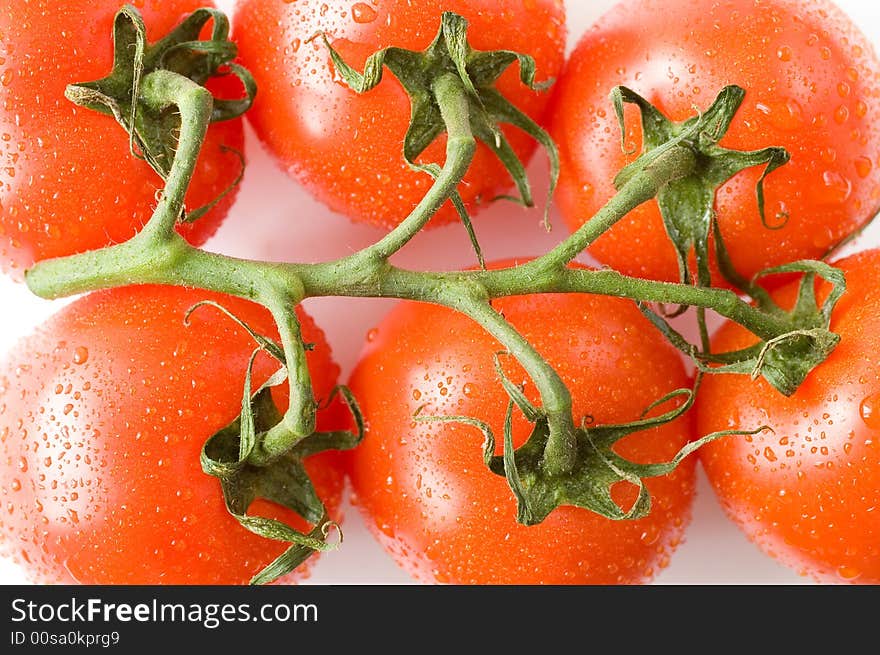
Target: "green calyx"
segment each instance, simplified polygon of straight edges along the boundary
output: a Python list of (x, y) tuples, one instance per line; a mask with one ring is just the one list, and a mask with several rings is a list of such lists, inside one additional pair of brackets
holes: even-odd
[[(346, 450), (356, 447), (362, 439), (364, 427), (362, 417), (350, 392), (344, 387), (338, 387), (333, 393), (342, 395), (353, 415), (356, 431), (315, 432), (295, 440), (284, 451), (267, 461), (260, 459), (255, 463), (252, 456), (259, 451), (263, 440), (282, 423), (282, 417), (271, 396), (271, 389), (289, 380), (282, 347), (271, 340), (254, 332), (244, 323), (213, 302), (204, 302), (192, 308), (190, 313), (199, 307), (209, 305), (219, 308), (248, 331), (258, 344), (249, 361), (245, 376), (242, 410), (238, 418), (205, 442), (201, 455), (201, 465), (204, 472), (219, 479), (227, 510), (244, 528), (262, 537), (290, 544), (285, 551), (252, 578), (251, 584), (267, 584), (289, 573), (315, 553), (333, 549), (339, 543), (328, 543), (327, 538), (332, 529), (342, 533), (329, 516), (311, 481), (304, 465), (304, 459), (327, 450)], [(248, 514), (249, 507), (259, 497), (293, 511), (314, 527), (310, 532), (304, 533), (278, 520)], [(259, 352), (266, 352), (282, 364), (281, 368), (256, 390), (252, 393), (252, 371), (254, 362)]]
[[(231, 61), (238, 55), (236, 45), (228, 40), (229, 24), (224, 13), (209, 8), (199, 9), (190, 14), (168, 35), (153, 44), (147, 42), (146, 29), (139, 12), (130, 5), (124, 5), (116, 15), (114, 23), (114, 61), (111, 74), (99, 80), (68, 85), (65, 96), (78, 105), (113, 116), (130, 136), (133, 153), (145, 159), (163, 180), (167, 180), (177, 148), (177, 138), (181, 125), (181, 117), (174, 107), (156, 106), (140, 93), (144, 83), (156, 71), (165, 71), (182, 76), (202, 87), (213, 76), (232, 74), (238, 78), (246, 95), (238, 99), (214, 99), (210, 118), (212, 122), (233, 119), (243, 114), (251, 105), (256, 92), (256, 84), (248, 71)], [(201, 30), (210, 21), (214, 22), (211, 37), (207, 40), (200, 39)]]
[[(566, 505), (587, 509), (611, 520), (634, 520), (648, 515), (651, 510), (651, 496), (643, 480), (669, 474), (689, 455), (711, 441), (727, 436), (755, 434), (767, 428), (762, 426), (752, 431), (728, 431), (713, 433), (687, 444), (668, 462), (646, 464), (633, 462), (615, 452), (615, 445), (629, 435), (671, 423), (683, 415), (692, 407), (696, 392), (689, 389), (679, 389), (658, 400), (645, 410), (644, 417), (660, 406), (679, 400), (678, 406), (658, 415), (623, 424), (593, 425), (585, 418), (568, 440), (574, 452), (573, 462), (561, 472), (548, 448), (551, 436), (550, 422), (544, 411), (530, 403), (520, 389), (506, 377), (496, 358), (496, 367), (502, 383), (510, 398), (505, 418), (502, 455), (495, 455), (496, 438), (489, 424), (469, 417), (415, 417), (420, 422), (455, 422), (474, 426), (484, 434), (484, 462), (493, 473), (505, 477), (517, 501), (517, 521), (526, 526), (542, 523), (555, 508)], [(512, 418), (515, 407), (535, 426), (526, 442), (519, 449), (513, 447)], [(612, 490), (619, 482), (626, 482), (637, 490), (636, 500), (628, 507), (622, 507), (612, 498)]]
[(721, 185), (743, 170), (760, 165), (766, 166), (756, 186), (756, 203), (765, 226), (770, 227), (765, 217), (763, 184), (766, 176), (789, 161), (789, 154), (783, 148), (771, 147), (753, 151), (735, 151), (719, 146), (742, 102), (745, 92), (741, 87), (731, 85), (724, 88), (706, 111), (680, 123), (671, 121), (645, 99), (626, 87), (617, 87), (612, 93), (612, 100), (621, 127), (622, 143), (626, 144), (626, 129), (623, 114), (623, 103), (635, 104), (640, 109), (643, 134), (643, 151), (639, 158), (620, 172), (615, 182), (619, 189), (635, 172), (645, 168), (672, 147), (683, 145), (691, 148), (698, 162), (691, 174), (668, 183), (657, 193), (657, 200), (667, 232), (676, 250), (682, 283), (692, 283), (688, 261), (693, 250), (697, 266), (697, 285), (710, 287), (709, 248), (710, 234), (715, 234), (715, 245), (724, 275), (737, 286), (740, 281), (727, 257), (714, 211), (716, 194)]
[[(435, 139), (447, 130), (442, 113), (447, 99), (436, 82), (450, 73), (456, 77), (467, 92), (470, 128), (474, 136), (488, 146), (504, 165), (517, 187), (519, 197), (509, 198), (527, 206), (533, 206), (532, 191), (525, 168), (501, 130), (501, 124), (508, 123), (527, 133), (544, 147), (549, 155), (551, 167), (551, 197), (559, 174), (559, 161), (556, 146), (548, 134), (527, 115), (505, 98), (495, 87), (498, 78), (515, 62), (519, 65), (521, 82), (532, 90), (547, 89), (552, 82), (536, 83), (536, 66), (532, 57), (510, 51), (479, 51), (471, 48), (467, 40), (467, 21), (457, 14), (445, 12), (436, 38), (424, 52), (418, 52), (392, 47), (386, 48), (367, 58), (363, 74), (356, 71), (333, 49), (325, 34), (324, 39), (339, 75), (357, 93), (366, 93), (381, 82), (385, 67), (401, 82), (411, 100), (411, 119), (404, 141), (403, 156), (412, 168), (436, 176), (439, 171), (437, 163), (419, 164), (415, 161)], [(451, 198), (465, 223), (469, 225), (461, 200), (456, 192)], [(549, 201), (544, 223), (549, 213)]]
[[(774, 318), (779, 326), (773, 334), (767, 334), (756, 344), (743, 350), (718, 354), (701, 351), (690, 343), (661, 316), (641, 302), (639, 306), (643, 313), (666, 337), (669, 341), (692, 359), (700, 371), (715, 374), (747, 374), (754, 379), (762, 377), (785, 396), (793, 395), (813, 370), (824, 362), (839, 343), (841, 337), (830, 330), (831, 314), (846, 290), (846, 279), (841, 270), (819, 261), (805, 260), (769, 269), (759, 274), (749, 285), (756, 293), (756, 303), (761, 311)], [(758, 278), (778, 274), (801, 274), (797, 299), (792, 309), (786, 311), (755, 283)], [(816, 290), (817, 278), (823, 281), (831, 288), (822, 303), (818, 301)]]

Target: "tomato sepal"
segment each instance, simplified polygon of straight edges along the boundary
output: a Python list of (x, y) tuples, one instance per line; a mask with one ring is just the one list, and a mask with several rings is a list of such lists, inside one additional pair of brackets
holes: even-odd
[[(228, 426), (206, 441), (201, 454), (201, 464), (204, 472), (219, 479), (227, 511), (247, 530), (266, 538), (291, 544), (280, 556), (252, 578), (251, 584), (267, 584), (291, 572), (314, 554), (337, 548), (343, 538), (340, 528), (330, 517), (325, 506), (316, 492), (303, 463), (306, 457), (330, 450), (348, 450), (358, 445), (363, 435), (363, 420), (350, 392), (344, 388), (337, 388), (327, 403), (338, 393), (342, 394), (355, 419), (357, 431), (316, 432), (268, 464), (259, 466), (249, 463), (248, 458), (258, 438), (282, 419), (271, 395), (271, 387), (282, 383), (287, 378), (283, 368), (274, 375), (253, 395), (249, 395), (252, 365), (258, 348), (251, 359), (246, 377), (247, 403), (240, 416)], [(258, 497), (292, 510), (315, 527), (305, 534), (277, 520), (248, 514), (249, 507)], [(329, 543), (327, 538), (332, 529), (339, 534), (339, 542)]]
[[(507, 199), (529, 207), (534, 205), (531, 187), (525, 168), (500, 128), (501, 123), (511, 124), (535, 139), (548, 153), (551, 169), (550, 198), (558, 181), (560, 164), (557, 148), (548, 133), (494, 88), (498, 78), (514, 63), (518, 63), (521, 83), (533, 91), (544, 91), (552, 85), (554, 80), (536, 81), (536, 64), (531, 56), (507, 50), (479, 51), (472, 49), (467, 40), (468, 21), (454, 12), (443, 12), (439, 33), (425, 51), (419, 52), (393, 47), (384, 48), (368, 57), (362, 74), (350, 66), (332, 46), (326, 34), (321, 34), (339, 76), (355, 93), (367, 93), (381, 82), (385, 66), (399, 80), (410, 98), (411, 114), (409, 126), (404, 139), (403, 156), (412, 169), (437, 177), (437, 165), (417, 163), (417, 159), (434, 140), (447, 130), (442, 115), (444, 98), (437, 91), (435, 82), (448, 72), (457, 75), (467, 92), (469, 103), (469, 118), (474, 136), (486, 145), (502, 163), (517, 187), (518, 196), (500, 196), (492, 200)], [(474, 241), (464, 205), (459, 198), (454, 206)], [(544, 222), (549, 229), (549, 201), (545, 207)]]
[[(645, 464), (631, 461), (614, 452), (614, 445), (629, 435), (669, 423), (680, 417), (692, 407), (695, 395), (692, 389), (678, 389), (658, 400), (645, 410), (646, 414), (661, 405), (676, 399), (685, 399), (678, 406), (657, 416), (627, 423), (592, 426), (585, 419), (574, 435), (577, 454), (575, 466), (566, 474), (548, 473), (545, 456), (550, 434), (549, 422), (546, 416), (538, 417), (526, 442), (519, 448), (513, 448), (512, 425), (513, 411), (519, 404), (511, 398), (505, 417), (502, 455), (496, 455), (496, 437), (488, 424), (470, 417), (454, 416), (431, 417), (416, 415), (418, 422), (455, 422), (478, 428), (484, 435), (483, 461), (493, 473), (506, 478), (517, 502), (517, 522), (527, 526), (536, 525), (542, 522), (557, 508), (565, 505), (583, 508), (612, 520), (634, 520), (647, 516), (651, 510), (651, 497), (643, 479), (670, 474), (688, 456), (709, 442), (728, 436), (754, 435), (768, 428), (764, 425), (749, 431), (723, 431), (710, 434), (687, 444), (668, 462)], [(637, 489), (637, 497), (630, 507), (622, 507), (612, 497), (612, 488), (620, 482), (628, 483)]]
[[(840, 342), (840, 336), (830, 330), (832, 312), (846, 290), (846, 279), (843, 271), (822, 261), (804, 260), (764, 270), (749, 283), (756, 289), (761, 289), (756, 283), (760, 277), (783, 274), (802, 274), (795, 304), (788, 312), (780, 307), (765, 293), (758, 296), (756, 302), (761, 309), (781, 320), (784, 329), (747, 348), (725, 353), (702, 352), (671, 326), (664, 316), (644, 303), (637, 303), (640, 310), (673, 345), (691, 358), (700, 372), (715, 374), (743, 374), (755, 379), (762, 377), (785, 396), (793, 395), (814, 369), (824, 362)], [(817, 277), (827, 283), (830, 288), (824, 300), (820, 304), (816, 291)]]
[[(145, 25), (138, 10), (126, 4), (116, 14), (113, 27), (114, 61), (111, 72), (102, 79), (68, 85), (64, 96), (76, 104), (114, 117), (130, 136), (132, 153), (148, 162), (163, 180), (167, 180), (177, 148), (177, 138), (181, 125), (180, 113), (170, 108), (154, 108), (141, 93), (143, 81), (154, 71), (168, 71), (182, 76), (202, 86), (213, 76), (232, 74), (237, 77), (244, 89), (244, 97), (235, 99), (214, 99), (210, 116), (212, 122), (235, 119), (249, 109), (256, 94), (256, 85), (249, 71), (231, 61), (237, 56), (237, 47), (229, 38), (229, 23), (223, 12), (210, 8), (202, 8), (191, 13), (170, 33), (154, 43), (148, 43)], [(210, 21), (214, 22), (210, 40), (200, 40), (201, 30)]]
[(745, 96), (745, 90), (735, 85), (728, 85), (721, 90), (712, 104), (706, 111), (679, 123), (671, 121), (647, 100), (630, 89), (619, 85), (612, 91), (611, 98), (620, 128), (622, 150), (627, 154), (635, 153), (626, 149), (627, 133), (624, 115), (624, 103), (637, 105), (641, 115), (643, 146), (639, 157), (620, 171), (615, 180), (615, 186), (619, 189), (637, 172), (643, 170), (670, 148), (683, 145), (692, 149), (697, 159), (697, 164), (689, 175), (668, 182), (657, 194), (657, 201), (666, 231), (675, 248), (681, 282), (692, 283), (692, 275), (688, 262), (691, 252), (695, 255), (697, 267), (697, 283), (701, 286), (712, 285), (709, 261), (710, 233), (715, 232), (715, 247), (725, 264), (720, 270), (730, 283), (743, 290), (750, 290), (727, 257), (715, 216), (715, 200), (718, 189), (739, 172), (757, 166), (765, 166), (756, 184), (756, 201), (763, 225), (770, 230), (783, 227), (788, 217), (780, 216), (781, 224), (770, 225), (765, 215), (764, 179), (775, 170), (789, 161), (791, 155), (783, 148), (774, 146), (752, 151), (736, 151), (717, 145), (727, 132)]
[[(204, 306), (215, 307), (244, 329), (257, 344), (246, 367), (241, 413), (236, 419), (205, 442), (200, 455), (200, 461), (203, 472), (219, 479), (226, 509), (242, 527), (262, 537), (291, 544), (282, 554), (252, 578), (251, 584), (267, 584), (293, 571), (314, 553), (335, 549), (341, 543), (342, 533), (338, 525), (331, 519), (306, 470), (304, 460), (312, 455), (331, 450), (348, 450), (357, 446), (364, 436), (364, 420), (353, 394), (344, 386), (335, 387), (326, 402), (328, 406), (340, 395), (351, 413), (356, 429), (313, 433), (293, 440), (285, 451), (265, 462), (261, 457), (255, 462), (252, 456), (259, 448), (263, 438), (284, 422), (270, 391), (287, 381), (290, 375), (282, 346), (261, 334), (220, 304), (212, 301), (203, 301), (189, 307), (183, 322), (188, 325), (192, 313)], [(295, 512), (315, 527), (305, 534), (277, 520), (248, 514), (249, 507), (260, 497)], [(252, 393), (252, 373), (255, 360), (261, 352), (267, 353), (282, 366)], [(327, 543), (327, 537), (334, 528), (339, 536), (338, 543)], [(310, 344), (303, 344), (304, 351), (310, 349)]]

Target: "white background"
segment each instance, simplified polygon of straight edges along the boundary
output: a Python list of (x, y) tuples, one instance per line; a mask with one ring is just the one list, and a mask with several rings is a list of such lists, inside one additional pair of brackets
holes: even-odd
[[(207, 248), (237, 256), (276, 260), (313, 261), (331, 259), (362, 248), (381, 236), (377, 230), (354, 224), (322, 207), (274, 166), (249, 130), (247, 151), (248, 167), (236, 204), (223, 227)], [(791, 584), (810, 583), (758, 551), (724, 516), (701, 472), (693, 517), (684, 542), (673, 555), (669, 566), (654, 579), (657, 584)], [(341, 550), (323, 555), (313, 570), (310, 583), (403, 584), (412, 582), (370, 537), (356, 511), (346, 505), (345, 542)], [(540, 212), (523, 210), (505, 202), (479, 214), (476, 225), (487, 259), (543, 253), (564, 235), (560, 217), (553, 216), (558, 229), (548, 236), (539, 226)], [(366, 333), (390, 307), (389, 301), (318, 299), (307, 302), (307, 308), (326, 332), (346, 378), (357, 356)], [(472, 265), (473, 255), (460, 224), (421, 234), (395, 261), (416, 268), (443, 268)], [(65, 301), (47, 302), (32, 297), (25, 287), (0, 276), (0, 305), (4, 308), (0, 331), (0, 352), (12, 347), (16, 339), (62, 306)], [(570, 48), (591, 23), (612, 5), (614, 0), (566, 0)], [(852, 18), (880, 50), (880, 4), (866, 0), (839, 0), (839, 4)], [(10, 562), (0, 560), (0, 584), (26, 583), (23, 573)], [(848, 251), (880, 244), (880, 223), (875, 223)], [(537, 178), (545, 178), (546, 158), (538, 156), (530, 169)], [(217, 5), (229, 12), (234, 0), (217, 0)]]

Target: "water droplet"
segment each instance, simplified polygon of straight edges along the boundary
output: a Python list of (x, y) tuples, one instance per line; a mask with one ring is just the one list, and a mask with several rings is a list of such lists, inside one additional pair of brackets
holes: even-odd
[(13, 492), (21, 490), (22, 486), (20, 481), (17, 479), (13, 479), (11, 482), (10, 487)]
[(367, 333), (366, 338), (367, 342), (373, 342), (376, 338), (378, 335), (378, 329), (376, 328), (371, 328)]
[(860, 414), (862, 419), (867, 426), (872, 429), (880, 429), (880, 392), (865, 398), (861, 403), (860, 408)]
[(756, 109), (766, 115), (774, 126), (787, 131), (792, 131), (801, 129), (804, 124), (803, 111), (801, 105), (795, 100), (790, 98), (769, 102), (756, 104)]
[(76, 364), (82, 364), (88, 361), (89, 353), (88, 348), (81, 346), (75, 349), (73, 357), (73, 362)]
[(822, 199), (828, 202), (838, 204), (846, 201), (849, 197), (852, 191), (852, 183), (848, 178), (835, 171), (827, 170), (822, 175), (822, 179), (824, 187), (822, 195)]
[(647, 545), (651, 545), (657, 542), (660, 536), (658, 528), (654, 526), (650, 526), (639, 536), (642, 542)]
[(873, 168), (873, 164), (870, 158), (862, 156), (855, 160), (855, 166), (857, 174), (861, 178), (865, 178), (869, 175)]
[(377, 11), (365, 3), (360, 2), (352, 5), (352, 16), (356, 23), (364, 24), (372, 22), (377, 18)]
[(853, 566), (845, 565), (841, 565), (837, 570), (838, 575), (843, 579), (849, 581), (854, 580), (860, 576), (861, 576), (861, 571)]
[(792, 48), (786, 45), (782, 45), (777, 51), (777, 55), (780, 60), (786, 62), (790, 61), (792, 57), (793, 53)]
[(775, 462), (777, 459), (775, 452), (769, 446), (764, 449), (763, 454), (766, 459), (771, 462)]
[(28, 464), (27, 460), (23, 457), (20, 457), (18, 463), (18, 469), (23, 473), (28, 471)]

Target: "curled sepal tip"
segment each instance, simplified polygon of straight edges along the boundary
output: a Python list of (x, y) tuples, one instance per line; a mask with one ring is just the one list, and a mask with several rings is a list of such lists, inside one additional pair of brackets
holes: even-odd
[[(289, 380), (283, 350), (277, 343), (255, 332), (252, 328), (221, 305), (211, 301), (203, 301), (190, 308), (183, 321), (188, 322), (190, 315), (201, 307), (209, 306), (220, 310), (246, 330), (257, 343), (246, 369), (240, 414), (232, 423), (208, 439), (202, 449), (200, 460), (203, 471), (219, 479), (227, 510), (243, 528), (262, 537), (287, 543), (289, 547), (251, 580), (251, 584), (263, 584), (271, 582), (295, 569), (314, 553), (336, 548), (342, 539), (341, 530), (330, 518), (309, 477), (304, 464), (305, 458), (329, 450), (347, 450), (359, 445), (364, 433), (364, 421), (353, 395), (345, 386), (336, 387), (326, 401), (327, 406), (339, 395), (351, 411), (356, 430), (319, 432), (289, 440), (290, 448), (269, 458), (256, 457), (266, 436), (284, 426), (283, 418), (271, 397), (271, 389)], [(314, 527), (306, 534), (278, 520), (247, 514), (251, 504), (260, 497), (293, 511)], [(281, 367), (252, 393), (254, 361), (261, 352), (266, 352), (280, 363)], [(328, 542), (327, 537), (333, 530), (340, 536), (337, 542)]]
[[(488, 146), (503, 164), (517, 187), (519, 197), (504, 196), (527, 206), (534, 205), (531, 187), (524, 166), (501, 130), (501, 124), (510, 124), (525, 132), (546, 149), (551, 165), (551, 198), (559, 175), (559, 158), (557, 148), (548, 134), (526, 114), (518, 109), (494, 87), (499, 77), (514, 63), (518, 63), (521, 82), (530, 89), (540, 91), (549, 87), (553, 81), (536, 82), (536, 65), (533, 57), (510, 51), (478, 51), (470, 47), (467, 38), (468, 23), (463, 17), (451, 12), (443, 12), (439, 33), (429, 47), (420, 52), (391, 47), (380, 50), (369, 57), (362, 73), (351, 67), (331, 45), (326, 35), (322, 35), (339, 76), (357, 93), (366, 93), (381, 82), (385, 67), (403, 84), (411, 102), (411, 120), (404, 142), (404, 156), (409, 165), (418, 170), (430, 173), (423, 165), (416, 164), (416, 160), (436, 138), (447, 130), (443, 114), (449, 101), (435, 83), (443, 76), (454, 72), (467, 94), (469, 108), (467, 114), (472, 134)], [(549, 201), (543, 218), (548, 228)]]
[(618, 86), (612, 93), (611, 98), (620, 126), (624, 151), (632, 155), (626, 148), (626, 130), (623, 107), (625, 103), (636, 105), (640, 109), (643, 137), (643, 145), (641, 155), (619, 173), (615, 182), (618, 188), (637, 172), (645, 169), (672, 147), (687, 147), (693, 152), (699, 163), (690, 174), (670, 182), (659, 191), (657, 200), (667, 232), (675, 247), (682, 282), (693, 282), (688, 260), (693, 250), (697, 267), (697, 285), (710, 287), (709, 244), (713, 229), (717, 231), (716, 247), (719, 260), (723, 260), (720, 270), (731, 284), (743, 289), (743, 282), (734, 269), (724, 248), (717, 226), (715, 207), (716, 194), (721, 185), (743, 170), (757, 166), (765, 167), (756, 185), (756, 203), (763, 225), (769, 229), (778, 229), (784, 226), (788, 216), (778, 216), (773, 223), (766, 218), (764, 186), (766, 177), (789, 160), (789, 153), (781, 147), (769, 147), (752, 151), (736, 151), (719, 146), (743, 100), (746, 91), (737, 86), (731, 85), (722, 89), (711, 106), (703, 112), (682, 122), (673, 122), (641, 96), (628, 88)]
[[(840, 336), (830, 330), (832, 312), (846, 290), (846, 280), (843, 271), (821, 261), (804, 260), (765, 270), (757, 275), (749, 284), (759, 290), (756, 281), (762, 277), (781, 274), (801, 274), (796, 301), (791, 309), (786, 310), (777, 305), (770, 295), (765, 292), (757, 298), (759, 307), (773, 318), (777, 327), (775, 333), (766, 335), (750, 347), (735, 351), (720, 353), (708, 353), (700, 350), (674, 329), (664, 317), (643, 303), (638, 304), (641, 311), (664, 335), (672, 344), (691, 358), (700, 371), (715, 374), (743, 374), (755, 379), (762, 377), (785, 396), (793, 395), (812, 371), (826, 360), (840, 342)], [(817, 277), (827, 285), (827, 292), (821, 303), (817, 294)]]
[[(614, 446), (628, 435), (670, 423), (684, 414), (693, 405), (694, 393), (691, 389), (679, 389), (658, 400), (646, 411), (675, 400), (681, 401), (678, 406), (657, 416), (619, 425), (594, 425), (585, 423), (576, 429), (574, 441), (576, 448), (575, 465), (565, 474), (547, 472), (545, 454), (550, 435), (549, 421), (544, 415), (538, 418), (527, 441), (518, 450), (513, 447), (512, 416), (518, 403), (512, 399), (508, 405), (505, 417), (502, 455), (495, 455), (496, 437), (488, 424), (472, 418), (456, 416), (440, 417), (417, 416), (417, 420), (423, 422), (458, 422), (477, 428), (484, 434), (484, 461), (493, 472), (506, 478), (517, 502), (517, 521), (524, 525), (538, 525), (557, 507), (567, 505), (587, 509), (611, 520), (631, 520), (645, 517), (651, 510), (651, 496), (643, 480), (669, 474), (689, 455), (711, 441), (729, 436), (756, 434), (768, 428), (763, 426), (751, 431), (725, 431), (710, 434), (686, 444), (670, 461), (646, 464), (633, 462), (615, 452)], [(612, 497), (612, 488), (620, 482), (626, 482), (637, 488), (637, 497), (630, 507), (622, 507)]]
[[(99, 80), (68, 85), (65, 96), (74, 103), (115, 117), (130, 136), (133, 153), (145, 159), (163, 179), (167, 179), (174, 158), (181, 121), (180, 112), (169, 106), (158, 107), (148, 101), (140, 92), (151, 73), (161, 71), (176, 74), (202, 87), (212, 76), (233, 75), (240, 81), (244, 94), (241, 98), (213, 100), (208, 120), (216, 122), (236, 118), (249, 109), (256, 93), (256, 82), (246, 69), (231, 61), (237, 56), (237, 47), (229, 39), (229, 23), (225, 15), (216, 9), (201, 8), (186, 16), (174, 30), (154, 44), (148, 42), (144, 23), (138, 10), (125, 4), (116, 15), (113, 28), (114, 62), (110, 74)], [(201, 38), (202, 30), (210, 21), (213, 25), (208, 39)]]

